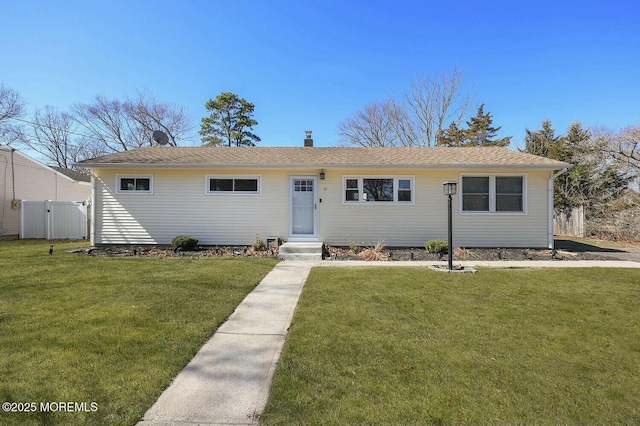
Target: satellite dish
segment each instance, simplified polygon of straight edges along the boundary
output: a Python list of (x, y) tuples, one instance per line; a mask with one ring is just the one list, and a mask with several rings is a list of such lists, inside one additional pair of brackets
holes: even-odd
[(157, 130), (153, 132), (152, 136), (155, 142), (160, 145), (164, 145), (168, 144), (169, 140), (167, 134), (161, 131)]

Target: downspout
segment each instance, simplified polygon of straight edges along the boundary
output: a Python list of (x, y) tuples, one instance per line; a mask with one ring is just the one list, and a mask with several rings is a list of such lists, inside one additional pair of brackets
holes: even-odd
[(95, 212), (96, 196), (96, 186), (95, 177), (93, 173), (91, 173), (91, 195), (90, 216), (91, 214), (90, 221), (90, 242), (92, 246), (95, 246), (95, 238), (96, 230), (95, 232), (96, 220)]
[(555, 178), (567, 171), (569, 167), (566, 167), (554, 173), (549, 179), (548, 184), (548, 210), (549, 208), (548, 217), (548, 249), (554, 249), (554, 229), (553, 225), (554, 209), (554, 182)]
[(12, 200), (14, 200), (16, 199), (15, 190), (15, 174), (14, 157), (14, 153), (16, 150), (15, 148), (11, 148), (11, 154), (12, 174), (12, 180), (13, 192), (13, 196)]

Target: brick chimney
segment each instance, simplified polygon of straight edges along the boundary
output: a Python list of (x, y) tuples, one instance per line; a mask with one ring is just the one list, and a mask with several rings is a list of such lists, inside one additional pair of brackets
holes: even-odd
[(305, 130), (306, 136), (304, 140), (304, 147), (313, 147), (313, 140), (311, 136), (312, 132), (311, 130), (307, 130), (306, 132)]

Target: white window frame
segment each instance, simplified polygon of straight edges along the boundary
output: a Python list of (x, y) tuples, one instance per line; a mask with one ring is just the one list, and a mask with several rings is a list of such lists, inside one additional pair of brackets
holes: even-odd
[[(465, 215), (528, 215), (528, 199), (527, 195), (528, 189), (527, 178), (527, 174), (519, 173), (466, 173), (460, 175), (460, 188), (458, 192), (459, 198), (459, 213)], [(522, 179), (523, 190), (522, 195), (522, 211), (496, 211), (496, 177), (521, 177)], [(463, 178), (466, 177), (489, 177), (489, 211), (468, 211), (463, 209), (463, 203), (464, 187)]]
[[(415, 205), (415, 176), (381, 175), (343, 175), (342, 184), (342, 200), (343, 204), (360, 204), (401, 205)], [(363, 179), (393, 179), (393, 201), (372, 201), (363, 199), (364, 194)], [(411, 185), (411, 201), (398, 201), (399, 183), (400, 180), (409, 180)], [(347, 180), (358, 180), (358, 193), (359, 199), (356, 201), (346, 199), (347, 184)]]
[[(117, 174), (116, 177), (116, 193), (120, 194), (124, 194), (149, 195), (153, 194), (153, 175), (141, 174)], [(121, 190), (121, 179), (149, 179), (149, 190)]]
[[(224, 174), (210, 174), (205, 176), (205, 193), (209, 195), (224, 196), (242, 196), (240, 195), (250, 196), (261, 195), (262, 183), (261, 175)], [(210, 179), (223, 179), (230, 180), (230, 179), (246, 180), (257, 179), (257, 191), (210, 191)]]

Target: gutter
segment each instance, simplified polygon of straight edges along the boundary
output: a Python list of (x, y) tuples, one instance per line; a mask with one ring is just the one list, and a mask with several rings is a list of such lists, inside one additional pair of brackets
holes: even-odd
[(91, 196), (90, 213), (91, 217), (90, 220), (90, 242), (92, 246), (95, 246), (96, 228), (96, 211), (95, 207), (96, 201), (96, 181), (95, 177), (92, 173), (90, 179), (91, 189)]
[(548, 183), (548, 249), (554, 249), (554, 229), (553, 225), (554, 209), (554, 182), (555, 178), (564, 173), (571, 167), (574, 165), (569, 166), (557, 171), (550, 176)]
[(275, 169), (305, 169), (309, 168), (326, 169), (414, 169), (437, 170), (481, 169), (556, 170), (557, 165), (525, 164), (415, 164), (364, 164), (360, 163), (348, 164), (313, 163), (297, 164), (290, 163), (282, 164), (209, 164), (195, 163), (185, 164), (151, 163), (76, 163), (73, 165), (88, 169), (124, 169), (128, 168), (145, 169)]

